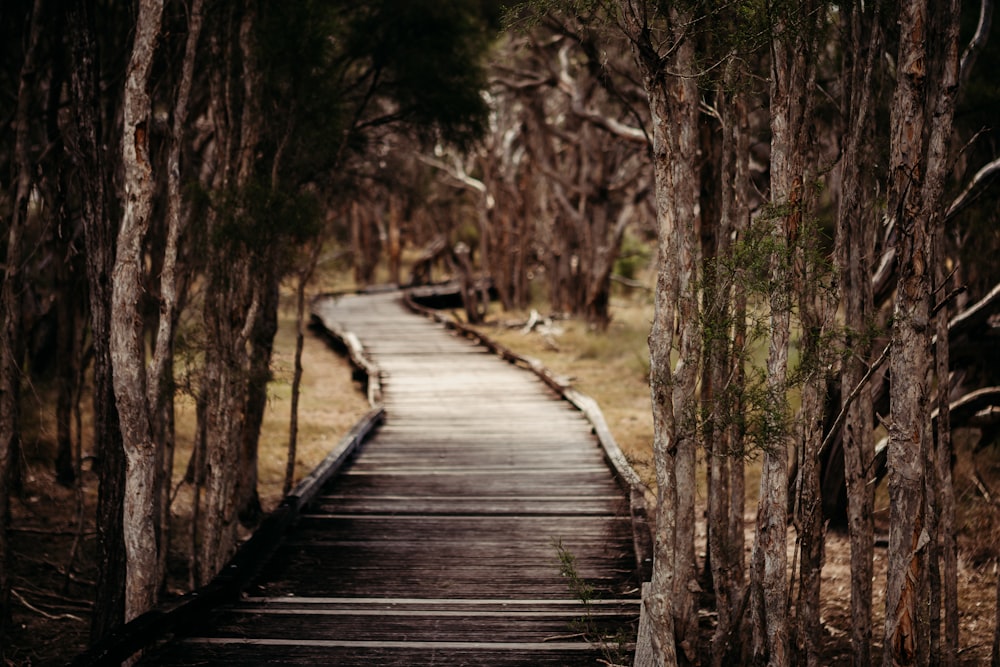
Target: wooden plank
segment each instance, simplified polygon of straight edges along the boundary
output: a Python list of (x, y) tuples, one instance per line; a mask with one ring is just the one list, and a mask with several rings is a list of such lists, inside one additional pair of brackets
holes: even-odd
[[(394, 609), (401, 607), (428, 609), (448, 609), (469, 611), (484, 607), (494, 607), (504, 610), (534, 608), (578, 608), (581, 604), (579, 600), (542, 598), (533, 599), (515, 598), (460, 598), (372, 597), (361, 598), (349, 597), (304, 597), (300, 596), (288, 597), (262, 597), (246, 596), (238, 605), (319, 606), (338, 608), (354, 608), (361, 606)], [(613, 599), (595, 599), (590, 602), (591, 607), (609, 607), (637, 608), (641, 603), (641, 599), (634, 597)]]
[(581, 650), (554, 650), (551, 646), (542, 651), (439, 648), (418, 645), (402, 648), (375, 646), (370, 648), (289, 645), (279, 646), (253, 646), (233, 644), (218, 645), (178, 643), (169, 652), (143, 663), (159, 667), (170, 665), (253, 665), (257, 664), (314, 667), (318, 665), (336, 665), (340, 667), (411, 667), (417, 665), (432, 667), (594, 667), (603, 656), (599, 649)]
[[(545, 612), (526, 614), (512, 614), (445, 612), (437, 614), (373, 611), (369, 614), (341, 610), (337, 611), (280, 609), (261, 612), (242, 611), (216, 616), (209, 637), (278, 637), (309, 641), (335, 639), (340, 642), (376, 642), (386, 645), (396, 640), (407, 639), (424, 642), (488, 642), (501, 635), (504, 642), (548, 642), (557, 637), (579, 633), (587, 611), (579, 609), (576, 614), (553, 614)], [(596, 628), (608, 629), (636, 624), (638, 618), (620, 613), (586, 617), (586, 621)]]

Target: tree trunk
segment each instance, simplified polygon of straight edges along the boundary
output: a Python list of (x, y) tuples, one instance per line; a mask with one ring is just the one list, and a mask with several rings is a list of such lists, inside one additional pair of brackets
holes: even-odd
[[(798, 434), (798, 473), (795, 509), (795, 523), (799, 536), (799, 588), (796, 607), (797, 620), (796, 663), (816, 667), (821, 663), (822, 631), (820, 614), (821, 596), (821, 573), (823, 564), (825, 539), (823, 524), (819, 453), (824, 436), (823, 426), (826, 409), (828, 371), (836, 360), (826, 338), (836, 318), (837, 304), (831, 293), (822, 287), (830, 278), (822, 264), (819, 230), (808, 223), (798, 250), (798, 267), (795, 279), (799, 286), (799, 310), (802, 331), (800, 369), (804, 376), (799, 414), (795, 424)], [(812, 207), (808, 205), (804, 211), (810, 220), (814, 218)]]
[(76, 132), (67, 135), (67, 150), (78, 178), (82, 199), (94, 360), (93, 396), (94, 414), (94, 445), (98, 460), (100, 480), (97, 514), (98, 570), (95, 605), (91, 625), (91, 640), (96, 641), (124, 623), (125, 573), (126, 568), (123, 529), (123, 513), (125, 478), (124, 453), (112, 378), (112, 362), (109, 343), (111, 322), (111, 279), (116, 251), (116, 225), (107, 206), (107, 161), (99, 128), (102, 121), (98, 90), (99, 74), (94, 17), (88, 10), (88, 3), (71, 3), (68, 19), (72, 64), (70, 68), (73, 108), (77, 110)]
[(930, 356), (933, 240), (936, 226), (942, 223), (941, 205), (958, 83), (958, 6), (956, 0), (930, 14), (926, 2), (908, 3), (901, 7), (897, 86), (892, 100), (889, 211), (896, 216), (897, 297), (894, 310), (890, 397), (891, 413), (887, 462), (890, 499), (890, 531), (888, 561), (884, 665), (906, 665), (930, 659), (920, 641), (927, 633), (926, 606), (919, 584), (924, 578), (928, 542), (940, 537), (926, 533), (925, 494), (927, 474), (938, 474), (926, 469), (927, 453), (931, 447), (929, 402), (931, 361)]
[(141, 306), (144, 265), (143, 243), (149, 225), (155, 186), (149, 146), (150, 116), (151, 107), (148, 89), (153, 58), (159, 37), (164, 0), (140, 0), (132, 55), (127, 69), (123, 105), (122, 165), (123, 169), (123, 219), (118, 235), (114, 273), (112, 277), (112, 316), (110, 346), (114, 371), (114, 383), (126, 460), (126, 481), (124, 511), (124, 532), (127, 564), (125, 620), (133, 619), (154, 605), (158, 586), (158, 536), (156, 532), (158, 497), (156, 492), (158, 476), (156, 444), (153, 439), (147, 400), (146, 360)]
[(193, 0), (188, 16), (188, 32), (173, 112), (173, 122), (167, 158), (167, 184), (166, 203), (167, 235), (160, 275), (159, 321), (155, 339), (149, 384), (149, 404), (152, 414), (154, 439), (158, 444), (158, 529), (160, 549), (157, 578), (161, 581), (165, 579), (170, 538), (170, 500), (174, 455), (174, 353), (175, 331), (185, 283), (178, 265), (182, 235), (187, 225), (187, 216), (181, 192), (181, 156), (188, 115), (188, 105), (194, 77), (194, 65), (203, 22), (202, 15), (204, 0)]
[[(763, 440), (763, 454), (756, 534), (754, 543), (750, 588), (754, 598), (750, 607), (753, 626), (754, 662), (778, 666), (790, 664), (789, 641), (787, 563), (787, 509), (789, 428), (787, 371), (792, 303), (793, 264), (799, 264), (796, 247), (804, 226), (803, 210), (808, 196), (805, 186), (804, 155), (808, 139), (812, 89), (815, 75), (815, 13), (803, 5), (795, 16), (778, 18), (771, 44), (771, 209), (764, 220), (771, 223), (770, 294), (770, 340), (767, 364), (768, 424)], [(818, 614), (817, 600), (808, 611)], [(811, 627), (819, 623), (817, 618), (806, 622)]]
[[(209, 216), (209, 236), (219, 239), (212, 247), (207, 279), (204, 312), (207, 344), (204, 367), (205, 500), (198, 528), (198, 583), (208, 583), (235, 550), (240, 499), (240, 475), (245, 473), (245, 438), (253, 426), (247, 418), (250, 396), (251, 363), (256, 363), (259, 371), (261, 360), (248, 358), (247, 347), (258, 328), (258, 317), (271, 318), (270, 275), (274, 268), (261, 269), (256, 265), (261, 257), (240, 238), (229, 239), (218, 233), (220, 225), (237, 225), (261, 212), (247, 209), (247, 197), (254, 184), (259, 136), (259, 100), (253, 100), (260, 88), (254, 43), (257, 18), (253, 4), (248, 2), (238, 19), (237, 44), (242, 64), (243, 91), (236, 91), (232, 79), (232, 44), (228, 42), (218, 65), (225, 69), (214, 85), (223, 92), (217, 102), (230, 116), (219, 116), (218, 137), (223, 146), (217, 171), (217, 190), (235, 197), (235, 211), (212, 211)], [(243, 104), (236, 137), (233, 133), (232, 110)], [(256, 468), (252, 480), (243, 481), (243, 488), (256, 488)], [(233, 153), (228, 150), (234, 139), (238, 142)]]
[(260, 283), (259, 288), (262, 297), (260, 301), (260, 312), (254, 324), (249, 341), (249, 373), (247, 379), (247, 394), (241, 438), (240, 471), (237, 480), (237, 509), (240, 520), (244, 526), (253, 527), (261, 517), (262, 509), (257, 489), (258, 475), (258, 443), (268, 398), (268, 385), (271, 379), (271, 361), (274, 338), (278, 330), (279, 279), (275, 265), (278, 260), (270, 253), (266, 253), (252, 279)]
[(0, 519), (0, 633), (6, 629), (9, 611), (10, 584), (8, 563), (10, 558), (8, 535), (10, 520), (9, 498), (14, 457), (20, 446), (20, 390), (22, 379), (23, 348), (21, 338), (22, 321), (20, 301), (23, 281), (22, 252), (23, 238), (29, 213), (28, 208), (33, 168), (29, 130), (32, 97), (35, 93), (36, 57), (42, 26), (42, 0), (36, 0), (32, 7), (25, 50), (19, 77), (15, 115), (13, 119), (15, 137), (13, 155), (14, 176), (11, 195), (12, 208), (6, 232), (3, 275), (0, 290), (0, 404)]
[[(694, 46), (683, 34), (690, 16), (670, 16), (673, 50), (664, 62), (651, 40), (645, 3), (629, 1), (622, 6), (627, 36), (632, 40), (650, 106), (653, 128), (653, 159), (659, 240), (653, 326), (649, 337), (654, 434), (654, 456), (658, 488), (658, 512), (649, 608), (653, 631), (653, 647), (666, 665), (696, 661), (697, 625), (694, 593), (697, 589), (694, 554), (694, 511), (696, 430), (694, 401), (700, 342), (698, 326), (696, 205), (700, 186), (697, 169), (699, 95), (694, 75)], [(671, 371), (671, 354), (676, 344), (679, 358)]]
[[(732, 272), (731, 239), (742, 234), (748, 215), (746, 208), (746, 166), (749, 140), (743, 96), (732, 84), (735, 72), (733, 67), (726, 74), (726, 83), (717, 90), (715, 102), (721, 118), (717, 152), (718, 172), (709, 174), (715, 182), (715, 191), (703, 186), (703, 194), (719, 202), (717, 230), (704, 252), (705, 332), (705, 372), (708, 378), (703, 384), (702, 399), (706, 416), (703, 430), (711, 487), (707, 495), (708, 511), (708, 558), (715, 595), (716, 625), (711, 646), (711, 663), (714, 667), (741, 662), (741, 653), (739, 609), (743, 586), (742, 556), (744, 547), (743, 518), (743, 500), (736, 501), (737, 488), (742, 495), (742, 453), (734, 415), (740, 411), (734, 404), (742, 390), (741, 375), (733, 367), (742, 368), (735, 299), (737, 282)], [(732, 521), (737, 513), (739, 530), (733, 530)], [(702, 203), (703, 215), (709, 209)]]
[[(931, 537), (928, 554), (932, 584), (930, 618), (930, 652), (927, 658), (935, 664), (956, 665), (958, 660), (957, 549), (955, 542), (954, 503), (951, 475), (950, 364), (947, 307), (942, 307), (936, 319), (936, 374), (938, 413), (936, 421), (937, 438), (929, 429), (927, 465), (927, 522)], [(943, 280), (945, 276), (943, 194), (951, 166), (950, 144), (960, 77), (959, 42), (960, 0), (933, 4), (930, 22), (938, 47), (931, 52), (932, 77), (927, 100), (933, 119), (928, 138), (926, 174), (922, 192), (923, 214), (929, 225), (930, 258), (939, 260), (935, 263), (935, 275), (931, 275), (932, 291), (941, 301), (950, 298)], [(944, 618), (944, 641), (941, 642), (941, 622)], [(932, 295), (928, 300), (928, 307), (934, 305)]]
[(841, 409), (848, 409), (842, 429), (843, 456), (847, 491), (848, 528), (851, 546), (851, 628), (853, 665), (871, 665), (873, 552), (874, 540), (874, 485), (869, 483), (871, 477), (870, 462), (875, 459), (871, 400), (857, 400), (847, 405), (848, 397), (865, 375), (872, 360), (871, 323), (874, 312), (872, 281), (876, 223), (874, 205), (863, 193), (875, 191), (863, 175), (871, 158), (869, 154), (874, 132), (874, 115), (871, 110), (875, 71), (881, 49), (881, 15), (879, 3), (875, 3), (871, 12), (866, 14), (859, 4), (849, 5), (844, 19), (845, 53), (844, 77), (851, 82), (844, 105), (847, 128), (842, 150), (841, 183), (836, 233), (845, 331), (844, 349), (851, 351), (844, 358), (841, 375)]
[(306, 323), (305, 322), (306, 288), (316, 269), (323, 245), (318, 240), (313, 242), (305, 265), (300, 268), (297, 275), (296, 296), (296, 343), (293, 366), (293, 378), (291, 388), (291, 398), (288, 447), (285, 475), (283, 486), (283, 495), (287, 495), (294, 484), (297, 449), (298, 425), (298, 410), (303, 372), (302, 361)]
[[(957, 572), (958, 568), (958, 550), (956, 538), (955, 515), (956, 502), (952, 476), (953, 448), (951, 434), (950, 403), (950, 349), (948, 308), (942, 308), (936, 319), (935, 371), (938, 378), (938, 385), (935, 454), (935, 470), (928, 473), (936, 476), (938, 528), (937, 533), (940, 537), (938, 552), (940, 560), (940, 608), (943, 615), (944, 636), (940, 648), (940, 664), (944, 667), (955, 667), (958, 663), (959, 639), (958, 590)], [(939, 225), (935, 235), (936, 257), (935, 268), (938, 299), (947, 298), (948, 291), (945, 273), (945, 234), (943, 225)]]
[(930, 365), (928, 352), (931, 240), (927, 220), (922, 218), (920, 200), (924, 129), (926, 9), (926, 2), (902, 3), (900, 19), (901, 36), (898, 54), (898, 77), (892, 107), (890, 213), (896, 215), (897, 237), (895, 248), (898, 272), (892, 334), (889, 443), (887, 464), (890, 501), (890, 523), (883, 664), (887, 666), (916, 664), (918, 585), (923, 567), (923, 490), (924, 468), (922, 459), (929, 420), (926, 372)]

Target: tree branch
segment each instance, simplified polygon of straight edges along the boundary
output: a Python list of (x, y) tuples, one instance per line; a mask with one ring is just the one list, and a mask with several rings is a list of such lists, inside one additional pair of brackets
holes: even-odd
[(982, 50), (987, 40), (990, 30), (992, 20), (993, 4), (992, 0), (981, 0), (980, 7), (980, 15), (976, 30), (961, 58), (959, 79), (960, 85), (964, 85), (970, 75), (972, 67), (978, 55)]
[(858, 383), (848, 396), (844, 402), (841, 410), (831, 426), (818, 451), (816, 456), (821, 456), (833, 441), (847, 414), (849, 408), (873, 375), (886, 360), (891, 349), (892, 342), (887, 343), (880, 356), (868, 370), (864, 376)]
[(980, 168), (965, 188), (952, 202), (945, 214), (945, 222), (949, 221), (962, 210), (971, 204), (981, 193), (981, 188), (993, 177), (1000, 171), (1000, 158), (997, 158)]

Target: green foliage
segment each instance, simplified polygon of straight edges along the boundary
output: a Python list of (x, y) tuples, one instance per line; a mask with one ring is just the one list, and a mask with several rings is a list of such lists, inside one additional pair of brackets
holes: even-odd
[(574, 620), (571, 626), (572, 630), (581, 634), (586, 640), (599, 646), (607, 664), (614, 665), (624, 664), (628, 658), (627, 643), (634, 638), (634, 633), (628, 634), (625, 628), (619, 627), (614, 635), (610, 635), (598, 624), (598, 620), (593, 611), (593, 602), (595, 598), (594, 588), (580, 574), (577, 567), (575, 555), (563, 545), (561, 539), (553, 540), (560, 563), (560, 573), (566, 580), (571, 593), (584, 606), (584, 615)]
[(598, 0), (526, 0), (512, 4), (503, 10), (502, 23), (505, 29), (512, 31), (526, 32), (538, 26), (547, 14), (556, 14), (577, 17), (590, 17), (601, 7), (608, 3)]
[[(799, 299), (834, 299), (836, 273), (831, 260), (831, 245), (822, 224), (787, 203), (766, 206), (740, 238), (734, 242), (725, 255), (705, 261), (705, 281), (699, 286), (705, 297), (699, 323), (705, 357), (723, 358), (731, 372), (724, 386), (713, 387), (712, 400), (701, 406), (699, 427), (706, 436), (733, 426), (742, 436), (742, 442), (730, 443), (732, 450), (723, 454), (748, 457), (769, 449), (790, 433), (792, 413), (789, 398), (806, 382), (818, 374), (829, 372), (842, 348), (843, 331), (827, 322), (805, 322), (799, 309)], [(771, 321), (776, 309), (787, 310), (792, 317), (793, 341), (799, 352), (797, 360), (791, 360), (783, 386), (775, 385), (766, 365), (771, 338)], [(776, 226), (792, 214), (799, 217), (798, 228), (790, 239), (776, 232)], [(733, 297), (738, 293), (747, 301), (745, 314), (734, 310)], [(735, 345), (737, 328), (744, 329), (743, 346)], [(874, 328), (863, 335), (873, 338), (878, 333)], [(735, 381), (737, 368), (742, 374), (742, 381)]]
[(557, 539), (554, 544), (560, 561), (560, 573), (566, 580), (571, 592), (585, 607), (589, 612), (594, 596), (594, 588), (580, 576), (576, 566), (575, 555), (563, 546), (561, 539)]
[[(486, 88), (485, 59), (491, 36), (477, 1), (442, 3), (435, 0), (381, 0), (367, 3), (351, 11), (347, 18), (349, 25), (343, 47), (345, 57), (370, 68), (364, 81), (379, 82), (385, 96), (394, 103), (396, 110), (392, 116), (406, 123), (425, 139), (438, 138), (466, 148), (484, 132), (488, 107), (481, 93)], [(355, 2), (344, 6), (356, 7)]]
[(648, 267), (653, 257), (653, 251), (649, 243), (628, 230), (623, 237), (621, 247), (614, 266), (614, 273), (628, 279), (635, 279), (640, 271)]
[[(265, 118), (261, 166), (264, 170), (280, 155), (278, 176), (283, 186), (295, 188), (320, 179), (351, 179), (343, 170), (351, 154), (369, 154), (382, 127), (402, 125), (421, 139), (451, 142), (466, 148), (483, 133), (488, 107), (481, 93), (486, 87), (484, 58), (490, 45), (490, 24), (495, 24), (497, 11), (490, 0), (464, 0), (445, 4), (428, 0), (379, 0), (363, 3), (340, 0), (303, 0), (290, 3), (266, 3), (261, 6), (257, 47), (262, 78), (262, 110)], [(330, 190), (343, 190), (340, 182)]]
[(254, 256), (280, 262), (283, 267), (286, 253), (292, 248), (316, 236), (320, 231), (321, 209), (314, 195), (307, 193), (292, 193), (272, 189), (255, 182), (240, 191), (224, 193), (214, 202), (220, 221), (210, 242), (246, 252)]

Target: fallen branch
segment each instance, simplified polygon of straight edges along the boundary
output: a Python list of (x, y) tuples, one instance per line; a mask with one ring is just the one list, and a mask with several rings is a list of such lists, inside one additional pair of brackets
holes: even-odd
[(647, 291), (652, 291), (652, 288), (642, 282), (622, 276), (618, 274), (611, 274), (610, 279), (615, 282), (631, 288), (640, 289)]
[(9, 532), (16, 533), (37, 534), (55, 536), (71, 536), (75, 537), (79, 534), (86, 537), (96, 536), (98, 531), (83, 531), (83, 532), (72, 530), (56, 530), (33, 527), (11, 527)]
[(972, 472), (972, 478), (977, 488), (987, 503), (995, 507), (1000, 507), (1000, 503), (994, 498), (990, 488), (986, 483), (977, 469)]
[(87, 622), (82, 618), (69, 613), (57, 614), (51, 614), (33, 605), (24, 598), (17, 589), (11, 589), (11, 594), (25, 607), (49, 620), (73, 620), (83, 623)]
[(19, 579), (24, 587), (30, 589), (32, 593), (42, 597), (49, 598), (56, 602), (60, 603), (86, 611), (91, 610), (94, 605), (93, 601), (71, 598), (59, 594), (45, 589), (38, 586), (28, 579), (22, 576), (15, 577)]

